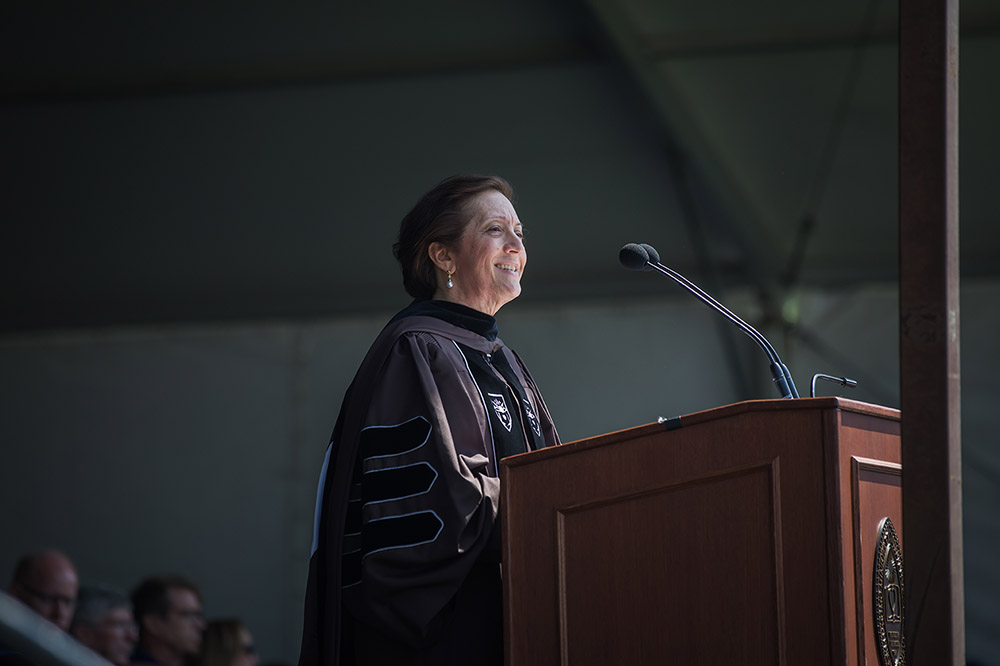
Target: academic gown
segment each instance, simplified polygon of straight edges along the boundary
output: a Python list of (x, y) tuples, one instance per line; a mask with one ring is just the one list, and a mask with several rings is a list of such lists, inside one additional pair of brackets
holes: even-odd
[(394, 318), (374, 341), (345, 397), (321, 472), (307, 586), (300, 666), (502, 664), (502, 604), (500, 580), (498, 460), (508, 453), (559, 444), (559, 437), (538, 388), (520, 358), (496, 336), (495, 319), (474, 310), (437, 301), (417, 301)]

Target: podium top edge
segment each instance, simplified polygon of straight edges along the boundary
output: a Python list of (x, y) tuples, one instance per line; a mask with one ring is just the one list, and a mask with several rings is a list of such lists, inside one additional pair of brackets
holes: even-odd
[(898, 421), (901, 415), (900, 410), (884, 406), (867, 403), (837, 396), (810, 398), (750, 400), (724, 405), (677, 417), (687, 424), (691, 424), (745, 412), (762, 411), (782, 411), (804, 409), (837, 409), (850, 412), (865, 414)]
[(608, 444), (646, 434), (644, 431), (654, 432), (673, 427), (690, 426), (748, 413), (808, 410), (851, 412), (891, 421), (900, 421), (901, 413), (899, 409), (834, 396), (813, 398), (749, 400), (720, 406), (668, 419), (666, 423), (658, 422), (635, 426), (604, 434), (564, 443), (560, 446), (511, 456), (501, 461), (502, 466), (516, 466), (538, 456), (544, 452), (554, 453), (553, 449), (558, 449), (594, 442), (599, 439), (602, 444)]

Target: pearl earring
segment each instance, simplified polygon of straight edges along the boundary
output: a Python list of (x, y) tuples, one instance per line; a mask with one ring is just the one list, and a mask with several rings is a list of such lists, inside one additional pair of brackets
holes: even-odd
[(447, 275), (447, 282), (446, 284), (449, 289), (453, 288), (454, 285), (452, 279), (452, 272), (448, 270)]

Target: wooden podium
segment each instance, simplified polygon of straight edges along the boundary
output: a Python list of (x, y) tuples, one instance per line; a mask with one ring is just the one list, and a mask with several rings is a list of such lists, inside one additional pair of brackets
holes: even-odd
[(504, 537), (504, 608), (506, 659), (508, 666), (712, 664), (878, 664), (873, 623), (872, 585), (879, 522), (888, 515), (898, 531), (902, 526), (899, 411), (840, 398), (746, 401), (509, 458), (502, 462), (501, 500)]

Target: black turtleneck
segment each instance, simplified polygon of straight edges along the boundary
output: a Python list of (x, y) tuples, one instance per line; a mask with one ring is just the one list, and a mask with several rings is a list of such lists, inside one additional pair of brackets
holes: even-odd
[(496, 319), (492, 316), (463, 305), (441, 300), (414, 300), (410, 305), (393, 317), (393, 321), (410, 316), (430, 316), (460, 327), (482, 336), (490, 341), (495, 341), (498, 336), (498, 329)]

